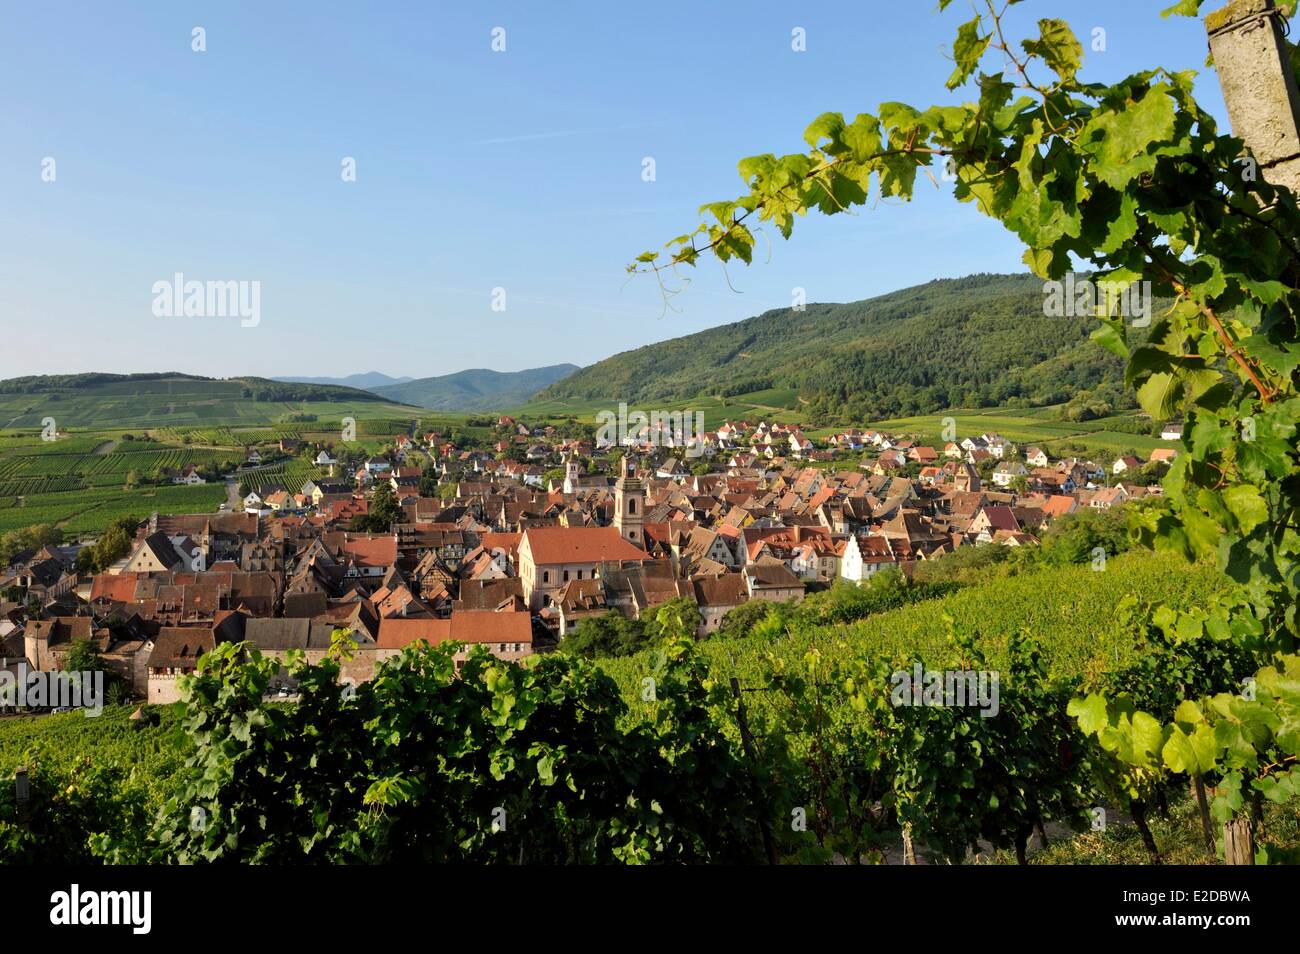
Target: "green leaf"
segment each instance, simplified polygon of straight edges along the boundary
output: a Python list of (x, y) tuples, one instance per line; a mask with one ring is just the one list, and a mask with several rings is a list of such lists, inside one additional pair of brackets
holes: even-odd
[(1105, 697), (1097, 693), (1093, 693), (1084, 698), (1072, 698), (1067, 706), (1067, 714), (1077, 719), (1081, 731), (1089, 735), (1095, 734), (1109, 724), (1109, 719)]
[(1122, 318), (1116, 319), (1102, 319), (1103, 325), (1091, 333), (1090, 338), (1099, 343), (1102, 347), (1121, 358), (1128, 359), (1129, 351), (1125, 339), (1125, 326)]
[(1236, 520), (1243, 535), (1248, 535), (1258, 526), (1268, 520), (1269, 516), (1268, 506), (1258, 488), (1250, 484), (1235, 484), (1225, 489), (1222, 493), (1223, 501)]
[(1200, 722), (1190, 734), (1177, 726), (1173, 726), (1169, 738), (1164, 747), (1162, 755), (1166, 765), (1174, 772), (1197, 776), (1206, 774), (1215, 767), (1218, 748), (1213, 731), (1206, 722)]
[(1172, 416), (1178, 405), (1182, 386), (1173, 374), (1166, 372), (1157, 372), (1150, 375), (1147, 379), (1137, 390), (1137, 398), (1141, 406), (1154, 420), (1165, 420)]
[(963, 84), (973, 73), (986, 50), (990, 41), (990, 35), (980, 36), (981, 17), (977, 15), (973, 20), (963, 24), (959, 27), (953, 51), (956, 67), (947, 82), (947, 88), (952, 90)]
[(1039, 21), (1040, 36), (1039, 40), (1024, 40), (1021, 45), (1029, 54), (1041, 57), (1048, 66), (1066, 83), (1072, 83), (1082, 63), (1083, 48), (1066, 22), (1059, 19), (1043, 19)]
[(835, 147), (839, 145), (845, 126), (844, 118), (841, 114), (833, 112), (826, 112), (817, 117), (805, 130), (804, 137), (809, 146), (815, 149), (821, 148), (821, 140), (829, 140), (831, 148), (823, 150), (833, 155), (836, 151)]
[(1116, 189), (1123, 191), (1134, 178), (1154, 170), (1157, 160), (1155, 146), (1169, 141), (1174, 133), (1174, 102), (1168, 94), (1169, 84), (1160, 84), (1147, 90), (1139, 102), (1118, 102), (1108, 108), (1099, 109), (1084, 127), (1080, 137), (1080, 148), (1095, 157), (1093, 169), (1101, 180)]

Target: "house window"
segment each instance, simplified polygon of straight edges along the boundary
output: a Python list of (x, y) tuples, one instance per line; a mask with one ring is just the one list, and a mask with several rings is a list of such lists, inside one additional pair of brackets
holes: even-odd
[(543, 571), (542, 578), (542, 583), (549, 583), (549, 571)]
[(636, 502), (635, 498), (628, 500), (628, 510), (629, 514), (635, 514), (636, 508)]
[(582, 581), (583, 577), (583, 572), (580, 568), (577, 572), (577, 579)]
[(569, 582), (570, 573), (567, 569), (563, 573), (563, 582)]

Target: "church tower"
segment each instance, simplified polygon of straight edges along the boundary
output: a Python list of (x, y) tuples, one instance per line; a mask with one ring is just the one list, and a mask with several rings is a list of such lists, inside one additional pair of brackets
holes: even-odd
[(579, 488), (579, 465), (575, 454), (571, 449), (566, 456), (565, 471), (565, 476), (562, 489), (564, 494), (572, 494), (577, 492)]
[(643, 533), (644, 510), (646, 498), (644, 484), (636, 475), (636, 465), (630, 454), (624, 456), (615, 486), (615, 509), (614, 524), (624, 538), (639, 547), (645, 548)]

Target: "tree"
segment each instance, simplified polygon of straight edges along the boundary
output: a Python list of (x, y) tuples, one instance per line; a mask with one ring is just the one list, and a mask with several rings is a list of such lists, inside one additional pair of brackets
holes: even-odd
[(641, 621), (628, 619), (616, 610), (611, 610), (600, 616), (588, 617), (581, 620), (575, 630), (564, 637), (559, 646), (563, 652), (590, 659), (625, 656), (633, 654), (643, 648), (647, 642), (646, 628)]
[[(1101, 692), (1070, 702), (1070, 715), (1115, 759), (1136, 769), (1165, 769), (1197, 779), (1218, 776), (1213, 816), (1225, 824), (1249, 823), (1249, 803), (1260, 794), (1281, 801), (1300, 795), (1300, 738), (1289, 729), (1300, 717), (1293, 686), (1299, 672), (1300, 535), (1293, 530), (1300, 494), (1296, 440), (1300, 411), (1295, 372), (1300, 365), (1300, 211), (1293, 193), (1242, 171), (1246, 143), (1220, 132), (1192, 95), (1193, 73), (1151, 69), (1108, 84), (1081, 82), (1083, 47), (1063, 19), (1041, 19), (1034, 34), (1013, 45), (994, 0), (985, 0), (957, 32), (948, 89), (970, 88), (977, 101), (923, 109), (893, 102), (848, 121), (838, 113), (822, 113), (805, 130), (808, 153), (751, 156), (739, 162), (744, 194), (700, 207), (709, 220), (629, 264), (629, 271), (656, 275), (666, 296), (677, 293), (670, 277), (709, 254), (723, 263), (752, 261), (755, 222), (769, 222), (788, 239), (797, 217), (814, 209), (832, 216), (883, 197), (910, 198), (919, 173), (938, 160), (955, 197), (999, 221), (1026, 245), (1025, 262), (1042, 281), (1047, 305), (1076, 261), (1087, 263), (1106, 292), (1096, 304), (1096, 343), (1126, 362), (1125, 382), (1153, 421), (1183, 417), (1183, 451), (1170, 469), (1158, 504), (1133, 511), (1132, 535), (1144, 544), (1216, 560), (1235, 586), (1184, 622), (1187, 637), (1199, 631), (1259, 647), (1250, 698), (1226, 693), (1183, 700), (1172, 717), (1136, 711)], [(1165, 14), (1197, 15), (1203, 0), (1182, 0)], [(1147, 301), (1143, 334), (1129, 328)], [(1152, 299), (1172, 303), (1153, 316)], [(1284, 0), (1283, 13), (1294, 14), (1296, 0)]]
[(102, 572), (131, 551), (135, 533), (140, 521), (132, 516), (124, 516), (113, 519), (95, 543), (78, 552), (76, 565), (79, 573), (91, 573)]
[(57, 545), (63, 541), (63, 533), (59, 528), (51, 524), (41, 523), (17, 530), (9, 531), (0, 536), (0, 565), (8, 563), (14, 555), (25, 550), (37, 550), (48, 545)]
[(748, 636), (756, 625), (767, 616), (770, 608), (776, 604), (763, 600), (747, 600), (724, 615), (716, 632), (716, 637), (735, 638)]
[(64, 657), (61, 668), (66, 672), (94, 672), (102, 668), (99, 654), (92, 640), (88, 638), (79, 638), (72, 641), (67, 652)]
[(386, 483), (379, 483), (372, 494), (367, 513), (355, 515), (349, 523), (349, 530), (360, 532), (385, 533), (390, 532), (394, 524), (406, 520), (405, 516), (390, 485)]

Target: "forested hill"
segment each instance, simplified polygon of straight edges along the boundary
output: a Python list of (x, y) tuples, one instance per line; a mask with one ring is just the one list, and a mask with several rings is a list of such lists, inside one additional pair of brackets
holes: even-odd
[(500, 372), (488, 369), (470, 369), (447, 375), (417, 379), (401, 383), (372, 388), (373, 392), (385, 398), (431, 409), (457, 412), (487, 410), (514, 407), (526, 401), (534, 394), (579, 369), (574, 364), (561, 364), (546, 367), (510, 372)]
[(259, 401), (378, 402), (387, 400), (369, 391), (336, 385), (305, 383), (291, 383), (250, 376), (224, 379), (172, 372), (121, 374), (92, 372), (92, 373), (29, 376), (0, 380), (0, 394), (57, 394), (63, 392), (93, 394), (101, 390), (124, 393), (136, 388), (141, 394), (165, 394), (192, 386), (203, 385), (243, 392), (243, 396)]
[(804, 311), (774, 310), (746, 320), (619, 354), (576, 372), (538, 395), (538, 399), (602, 399), (643, 403), (708, 395), (736, 395), (770, 388), (795, 389), (809, 418), (867, 420), (931, 412), (948, 408), (1024, 403), (1036, 405), (1062, 403), (1087, 391), (1100, 400), (1122, 395), (1122, 362), (1088, 339), (1096, 319), (1045, 317), (1043, 281), (1027, 275), (981, 275), (935, 281), (863, 301), (843, 304), (809, 304)]

